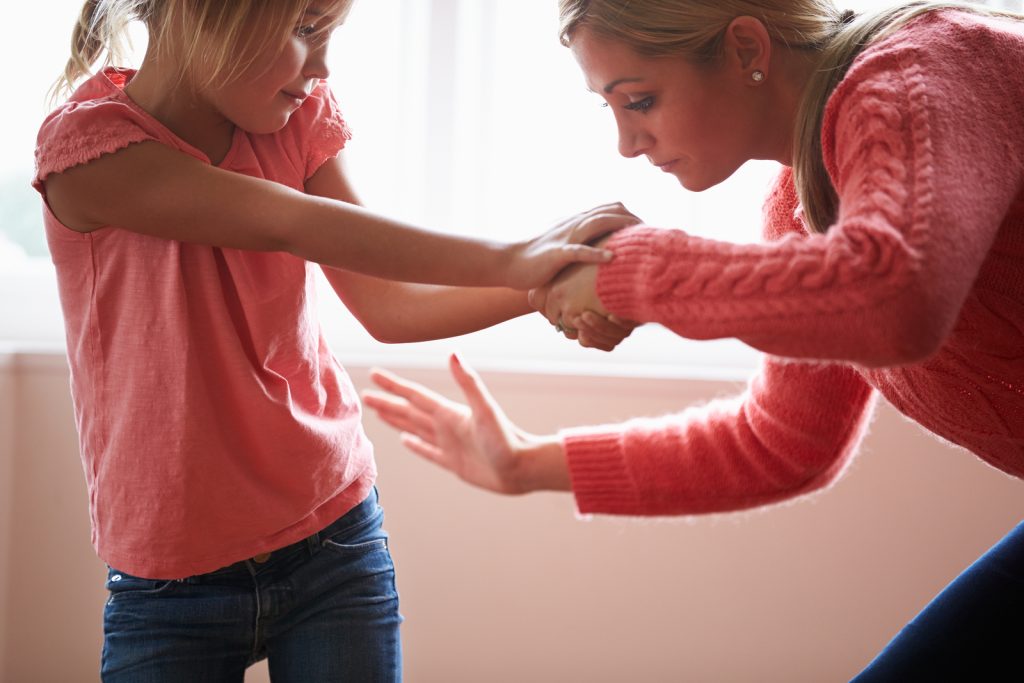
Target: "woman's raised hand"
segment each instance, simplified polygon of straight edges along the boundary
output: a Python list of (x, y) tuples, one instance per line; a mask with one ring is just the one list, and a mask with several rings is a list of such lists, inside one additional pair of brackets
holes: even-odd
[(532, 289), (546, 284), (564, 268), (574, 263), (601, 263), (611, 260), (612, 254), (591, 244), (609, 233), (639, 223), (640, 219), (631, 213), (620, 203), (600, 206), (562, 221), (546, 233), (526, 241), (510, 245), (511, 260), (507, 269), (507, 286), (514, 289)]
[(363, 393), (364, 403), (383, 421), (401, 432), (401, 443), (416, 454), (452, 472), (465, 481), (483, 489), (505, 494), (519, 494), (538, 489), (569, 490), (569, 477), (560, 441), (556, 436), (542, 437), (526, 433), (509, 420), (476, 373), (464, 366), (454, 354), (450, 360), (450, 369), (469, 405), (454, 402), (420, 385), (382, 370), (372, 370), (370, 377), (380, 390), (368, 390)]

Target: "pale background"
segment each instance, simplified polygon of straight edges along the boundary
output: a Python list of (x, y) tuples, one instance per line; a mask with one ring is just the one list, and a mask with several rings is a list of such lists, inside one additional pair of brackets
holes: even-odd
[[(381, 496), (392, 541), (402, 607), (407, 680), (411, 683), (595, 683), (642, 682), (821, 683), (844, 681), (857, 672), (937, 591), (1024, 516), (1022, 484), (939, 442), (882, 405), (860, 454), (845, 477), (828, 491), (788, 505), (745, 514), (667, 521), (575, 518), (571, 497), (555, 494), (506, 499), (473, 490), (400, 449), (395, 435), (370, 417), (366, 426), (377, 448)], [(104, 569), (89, 545), (87, 505), (62, 356), (49, 354), (0, 354), (0, 679), (6, 683), (77, 683), (97, 680)], [(663, 412), (738, 389), (736, 382), (538, 375), (490, 372), (485, 375), (513, 418), (534, 432), (594, 421)], [(409, 371), (414, 378), (450, 392), (445, 374), (429, 369)], [(366, 386), (366, 369), (352, 367), (356, 384)], [(246, 680), (267, 681), (262, 664)]]

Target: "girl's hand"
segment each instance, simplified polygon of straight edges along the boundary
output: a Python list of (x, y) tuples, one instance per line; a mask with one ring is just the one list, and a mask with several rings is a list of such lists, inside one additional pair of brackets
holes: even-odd
[(639, 219), (619, 203), (600, 206), (563, 221), (544, 234), (527, 241), (510, 245), (510, 262), (507, 269), (507, 286), (514, 289), (529, 289), (545, 285), (564, 268), (573, 263), (600, 263), (610, 261), (613, 254), (603, 249), (589, 245), (609, 233), (639, 223)]
[(422, 386), (381, 370), (371, 370), (371, 380), (383, 391), (367, 390), (363, 395), (365, 405), (375, 411), (381, 420), (400, 431), (402, 444), (418, 455), (452, 472), (465, 481), (483, 489), (505, 494), (519, 494), (538, 489), (569, 489), (568, 470), (558, 437), (539, 437), (526, 433), (510, 422), (475, 372), (465, 366), (453, 355), (450, 361), (451, 372), (467, 399), (468, 405), (454, 402)]

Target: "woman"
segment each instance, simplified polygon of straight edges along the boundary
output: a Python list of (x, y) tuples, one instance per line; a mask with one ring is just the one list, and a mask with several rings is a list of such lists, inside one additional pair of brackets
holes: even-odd
[[(475, 485), (505, 493), (571, 489), (581, 511), (631, 515), (673, 515), (735, 510), (773, 503), (826, 487), (839, 477), (856, 450), (878, 393), (919, 424), (1015, 477), (1024, 477), (1024, 116), (1024, 23), (1019, 16), (945, 3), (911, 3), (859, 18), (823, 0), (561, 1), (562, 40), (573, 51), (590, 88), (604, 97), (615, 116), (623, 156), (644, 156), (691, 191), (700, 191), (723, 181), (748, 159), (774, 159), (784, 165), (765, 205), (764, 244), (736, 245), (643, 226), (616, 233), (604, 244), (616, 257), (600, 266), (576, 266), (531, 298), (558, 330), (589, 345), (600, 341), (591, 321), (602, 315), (660, 324), (693, 339), (736, 337), (766, 353), (759, 372), (741, 397), (670, 416), (540, 436), (525, 434), (506, 419), (476, 376), (453, 358), (452, 371), (469, 401), (469, 411), (385, 372), (373, 377), (388, 394), (368, 393), (365, 402), (404, 434), (406, 446)], [(855, 680), (991, 680), (992, 673), (1019, 670), (1016, 656), (1024, 631), (1024, 527), (1018, 527), (951, 585)]]

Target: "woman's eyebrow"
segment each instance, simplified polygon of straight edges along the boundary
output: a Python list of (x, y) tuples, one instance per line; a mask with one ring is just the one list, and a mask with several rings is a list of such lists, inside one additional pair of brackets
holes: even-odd
[(626, 77), (617, 79), (605, 85), (603, 89), (606, 94), (610, 94), (619, 84), (626, 83), (640, 82), (644, 79), (637, 77)]

